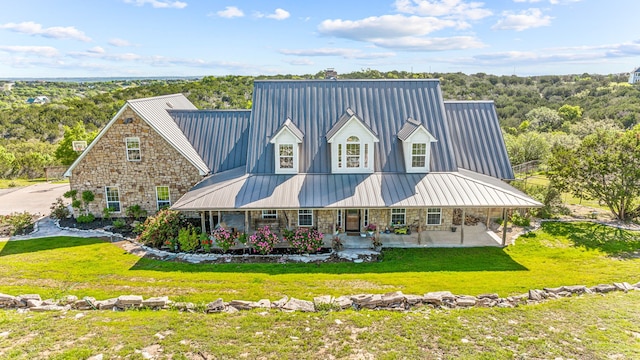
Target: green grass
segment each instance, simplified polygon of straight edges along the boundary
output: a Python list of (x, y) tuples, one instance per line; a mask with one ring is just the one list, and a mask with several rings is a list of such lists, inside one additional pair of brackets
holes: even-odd
[[(578, 198), (574, 196), (570, 193), (562, 193), (562, 200), (565, 204), (572, 205), (580, 205), (594, 208), (602, 210), (608, 212), (610, 212), (609, 208), (605, 206), (600, 204), (598, 200), (585, 200)], [(530, 176), (526, 179), (527, 186), (535, 185), (544, 186), (548, 186), (549, 182), (545, 175), (541, 174), (537, 174)], [(519, 182), (524, 182), (524, 179)]]
[(533, 288), (580, 284), (591, 285), (621, 281), (639, 282), (640, 258), (620, 260), (627, 254), (640, 249), (640, 234), (617, 230), (595, 224), (545, 223), (543, 229), (520, 238), (515, 246), (503, 248), (423, 249), (397, 249), (385, 250), (382, 262), (370, 263), (271, 264), (190, 264), (141, 259), (101, 240), (64, 237), (0, 243), (0, 292), (12, 294), (38, 293), (47, 298), (70, 294), (104, 299), (124, 294), (138, 294), (146, 297), (168, 295), (175, 301), (208, 302), (220, 297), (228, 301), (234, 299), (257, 300), (262, 298), (277, 299), (284, 295), (307, 299), (320, 295), (345, 295), (369, 292), (380, 293), (399, 290), (409, 294), (422, 294), (430, 291), (449, 290), (455, 293), (474, 295), (493, 292), (505, 296), (522, 293)]
[[(0, 179), (0, 189), (5, 189), (13, 187), (20, 187), (32, 185), (39, 183), (47, 182), (45, 178), (29, 179), (24, 179), (19, 178), (15, 179)], [(68, 183), (68, 178), (63, 180), (57, 180), (52, 182), (56, 184), (60, 183)]]
[(312, 314), (254, 310), (235, 314), (218, 314), (182, 313), (171, 311), (84, 312), (84, 317), (76, 318), (77, 312), (20, 314), (15, 311), (0, 311), (0, 332), (8, 332), (7, 337), (0, 336), (0, 358), (21, 359), (76, 359), (103, 354), (105, 359), (118, 358), (142, 359), (141, 351), (155, 352), (162, 358), (185, 359), (235, 359), (239, 358), (284, 359), (372, 358), (383, 359), (628, 359), (637, 358), (640, 345), (640, 290), (626, 294), (588, 295), (510, 309), (475, 309), (451, 311), (439, 311), (422, 308), (410, 312), (366, 311), (321, 312)]

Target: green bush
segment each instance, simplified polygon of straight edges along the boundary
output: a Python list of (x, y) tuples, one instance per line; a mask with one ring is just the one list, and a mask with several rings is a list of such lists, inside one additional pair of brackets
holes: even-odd
[(33, 215), (25, 211), (26, 212), (20, 213), (14, 213), (0, 217), (0, 224), (9, 226), (9, 235), (23, 234), (27, 232), (32, 228), (34, 224), (33, 219)]
[(66, 218), (70, 216), (70, 212), (68, 208), (64, 203), (63, 199), (59, 197), (58, 197), (55, 202), (51, 204), (50, 211), (51, 209), (50, 217), (54, 219), (62, 219)]
[(143, 218), (147, 216), (147, 211), (143, 209), (140, 205), (136, 204), (127, 208), (126, 213), (126, 215), (132, 219), (139, 219)]
[(528, 216), (525, 216), (521, 215), (519, 211), (515, 211), (512, 215), (510, 219), (513, 224), (517, 226), (526, 227), (530, 226), (530, 220)]
[(125, 227), (126, 225), (126, 221), (123, 219), (119, 219), (121, 218), (113, 220), (112, 224), (115, 229), (120, 229)]
[(105, 207), (103, 210), (103, 219), (111, 219), (113, 212), (112, 208), (108, 207)]
[(147, 218), (144, 223), (143, 230), (138, 237), (138, 241), (139, 241), (148, 246), (159, 248), (169, 242), (173, 242), (178, 237), (180, 228), (180, 216), (179, 212), (167, 209), (162, 209), (154, 216)]
[(82, 224), (86, 223), (90, 223), (94, 221), (95, 220), (95, 216), (91, 213), (89, 213), (85, 215), (79, 215), (76, 220), (77, 222)]
[(179, 230), (178, 239), (178, 243), (182, 252), (192, 252), (198, 248), (200, 244), (199, 233), (193, 226), (189, 226)]

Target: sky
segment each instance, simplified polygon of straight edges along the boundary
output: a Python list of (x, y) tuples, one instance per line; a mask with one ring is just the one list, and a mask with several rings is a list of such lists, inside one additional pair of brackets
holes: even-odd
[(0, 0), (0, 78), (105, 77), (313, 74), (327, 68), (334, 68), (340, 73), (369, 69), (384, 71), (485, 73), (498, 75), (607, 74), (629, 72), (640, 66), (640, 28), (636, 12), (637, 0), (497, 0), (477, 1), (455, 0), (187, 0)]

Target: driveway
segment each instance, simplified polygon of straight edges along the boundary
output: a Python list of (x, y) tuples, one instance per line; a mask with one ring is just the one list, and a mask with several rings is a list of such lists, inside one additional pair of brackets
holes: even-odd
[[(22, 212), (26, 211), (33, 214), (38, 214), (45, 216), (50, 214), (50, 207), (57, 197), (62, 197), (64, 193), (70, 189), (69, 184), (38, 183), (34, 185), (13, 189), (4, 190), (0, 191), (0, 215), (7, 215), (16, 212)], [(69, 203), (68, 199), (64, 199), (65, 203)]]

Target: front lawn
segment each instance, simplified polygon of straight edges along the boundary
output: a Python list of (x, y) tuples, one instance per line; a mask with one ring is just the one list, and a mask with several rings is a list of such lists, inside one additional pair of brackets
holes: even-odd
[(38, 293), (44, 298), (54, 298), (69, 294), (104, 299), (124, 294), (136, 294), (144, 297), (166, 295), (175, 301), (208, 302), (220, 297), (227, 301), (234, 299), (257, 300), (264, 298), (275, 300), (284, 295), (310, 300), (317, 295), (346, 295), (362, 293), (382, 293), (399, 290), (407, 294), (422, 294), (430, 291), (447, 290), (460, 294), (497, 293), (501, 296), (523, 293), (529, 289), (579, 284), (592, 285), (622, 281), (639, 282), (640, 258), (636, 255), (640, 248), (640, 234), (617, 230), (599, 225), (584, 223), (576, 224), (546, 223), (542, 229), (518, 240), (516, 245), (503, 248), (429, 249), (400, 249), (384, 250), (383, 261), (374, 263), (268, 264), (188, 264), (142, 259), (124, 252), (121, 248), (97, 239), (70, 238), (64, 237), (0, 243), (0, 292), (16, 295), (23, 293)]

